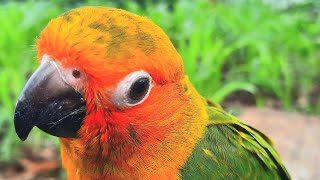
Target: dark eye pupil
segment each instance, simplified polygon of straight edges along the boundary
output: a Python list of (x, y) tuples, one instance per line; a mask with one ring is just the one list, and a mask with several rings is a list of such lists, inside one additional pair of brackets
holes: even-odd
[(72, 72), (72, 76), (75, 78), (80, 78), (80, 76), (81, 74), (79, 70), (73, 70)]
[(143, 78), (139, 79), (133, 83), (128, 94), (128, 96), (133, 102), (138, 101), (144, 98), (144, 97), (147, 93), (148, 92), (149, 84), (150, 83), (148, 78)]

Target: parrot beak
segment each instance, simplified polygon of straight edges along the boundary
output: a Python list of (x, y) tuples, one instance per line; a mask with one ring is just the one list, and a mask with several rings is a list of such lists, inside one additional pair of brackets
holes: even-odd
[(34, 126), (36, 126), (47, 133), (55, 136), (69, 138), (78, 138), (78, 131), (82, 125), (83, 120), (85, 116), (86, 104), (81, 94), (77, 92), (69, 85), (62, 78), (55, 62), (44, 59), (42, 63), (30, 78), (26, 84), (22, 92), (16, 105), (14, 116), (14, 123), (16, 132), (19, 138), (23, 141), (28, 137), (28, 135)]

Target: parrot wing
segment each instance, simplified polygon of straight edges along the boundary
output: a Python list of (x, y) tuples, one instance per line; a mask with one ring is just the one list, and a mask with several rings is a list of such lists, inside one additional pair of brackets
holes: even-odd
[(207, 110), (209, 118), (209, 123), (202, 139), (200, 139), (197, 145), (194, 149), (191, 155), (184, 166), (181, 170), (181, 175), (182, 179), (273, 179), (291, 179), (280, 158), (279, 155), (273, 147), (271, 140), (258, 130), (242, 122), (236, 118), (226, 113), (216, 104), (208, 101), (208, 106)]

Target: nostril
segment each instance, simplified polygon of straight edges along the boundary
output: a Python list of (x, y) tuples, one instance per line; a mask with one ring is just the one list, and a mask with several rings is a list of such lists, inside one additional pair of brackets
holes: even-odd
[(73, 70), (72, 72), (72, 76), (75, 78), (80, 78), (81, 74), (79, 70)]

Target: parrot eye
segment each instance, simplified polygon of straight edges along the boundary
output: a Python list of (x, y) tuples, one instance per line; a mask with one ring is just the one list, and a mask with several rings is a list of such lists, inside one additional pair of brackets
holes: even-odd
[(146, 72), (144, 71), (138, 71), (132, 73), (128, 75), (120, 82), (116, 88), (112, 98), (113, 103), (119, 108), (122, 108), (130, 106), (134, 106), (139, 104), (143, 102), (148, 96), (152, 87), (153, 87), (152, 80), (151, 76)]
[(144, 78), (144, 77), (137, 80), (132, 84), (128, 93), (128, 98), (132, 100), (133, 101), (137, 101), (141, 100), (145, 96), (148, 91), (149, 86), (150, 82), (148, 78)]

